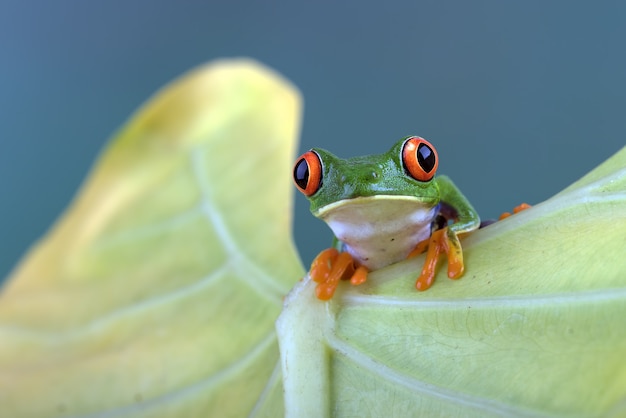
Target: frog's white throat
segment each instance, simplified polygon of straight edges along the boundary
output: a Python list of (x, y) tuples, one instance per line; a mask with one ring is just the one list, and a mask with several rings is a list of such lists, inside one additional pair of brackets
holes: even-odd
[(344, 243), (344, 249), (348, 252), (361, 264), (371, 270), (379, 269), (385, 266), (405, 259), (418, 243), (430, 237), (432, 220), (436, 215), (438, 205), (430, 206), (416, 198), (407, 196), (379, 195), (370, 197), (361, 197), (343, 200), (324, 206), (317, 211), (316, 216), (324, 220), (329, 226), (337, 238)]

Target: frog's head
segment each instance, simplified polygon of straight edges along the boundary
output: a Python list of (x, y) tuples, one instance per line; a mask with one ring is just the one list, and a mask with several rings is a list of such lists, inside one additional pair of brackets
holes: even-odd
[(382, 199), (390, 203), (401, 201), (411, 201), (423, 207), (433, 207), (439, 203), (439, 191), (436, 183), (433, 179), (438, 165), (438, 158), (435, 148), (422, 137), (410, 136), (400, 140), (388, 152), (378, 155), (373, 155), (342, 159), (325, 150), (314, 148), (306, 152), (296, 160), (293, 171), (294, 182), (299, 190), (309, 199), (311, 212), (318, 217), (323, 217), (328, 211), (349, 206), (355, 203), (362, 205), (368, 202), (375, 202), (380, 205)]

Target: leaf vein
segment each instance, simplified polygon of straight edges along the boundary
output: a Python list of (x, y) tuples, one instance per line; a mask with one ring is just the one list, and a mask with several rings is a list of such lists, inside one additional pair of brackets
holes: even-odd
[(434, 309), (468, 307), (493, 307), (518, 305), (531, 306), (543, 306), (547, 303), (559, 304), (584, 303), (591, 303), (622, 300), (626, 299), (626, 288), (611, 288), (607, 289), (549, 294), (544, 295), (532, 294), (520, 296), (501, 296), (477, 298), (453, 299), (412, 299), (389, 296), (347, 294), (342, 298), (346, 305), (365, 306), (373, 305), (420, 309)]
[(538, 411), (531, 411), (527, 409), (522, 409), (491, 399), (477, 397), (422, 381), (416, 379), (401, 373), (385, 365), (366, 355), (338, 337), (333, 331), (327, 335), (328, 345), (340, 355), (383, 379), (400, 385), (415, 393), (420, 393), (430, 397), (437, 398), (447, 403), (462, 405), (465, 408), (470, 408), (481, 411), (486, 411), (504, 416), (527, 416), (538, 417), (547, 416)]
[(57, 342), (81, 338), (94, 333), (105, 332), (104, 329), (133, 315), (152, 309), (161, 307), (165, 304), (172, 303), (179, 303), (179, 300), (185, 297), (194, 295), (201, 289), (210, 284), (221, 276), (228, 270), (229, 266), (225, 264), (204, 278), (189, 285), (149, 299), (143, 300), (131, 305), (119, 308), (81, 326), (66, 332), (33, 330), (19, 327), (4, 325), (0, 325), (0, 335), (7, 339), (10, 334), (24, 338), (28, 338), (40, 340), (48, 342)]
[(275, 332), (271, 332), (265, 337), (241, 358), (213, 374), (201, 380), (180, 388), (167, 392), (156, 397), (136, 404), (123, 406), (116, 408), (103, 411), (70, 417), (67, 418), (111, 418), (144, 412), (154, 409), (161, 408), (165, 405), (172, 405), (177, 402), (181, 402), (190, 397), (196, 396), (208, 390), (235, 375), (246, 368), (251, 367), (253, 362), (259, 358), (276, 340)]

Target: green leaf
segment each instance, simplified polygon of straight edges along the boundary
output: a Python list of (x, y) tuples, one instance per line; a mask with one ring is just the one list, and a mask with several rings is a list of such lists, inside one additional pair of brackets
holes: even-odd
[(333, 300), (324, 304), (314, 297), (315, 284), (308, 279), (297, 285), (285, 301), (285, 307), (277, 323), (285, 385), (286, 412), (289, 417), (470, 416), (626, 416), (626, 147), (587, 176), (544, 203), (474, 233), (462, 240), (467, 271), (460, 281), (447, 280), (444, 266), (431, 290), (418, 293), (413, 286), (424, 260), (423, 256), (373, 272), (365, 285), (354, 287), (342, 283)]
[(300, 117), (300, 97), (295, 88), (273, 72), (247, 60), (228, 60), (195, 70), (158, 93), (128, 123), (106, 149), (75, 201), (43, 240), (22, 260), (0, 297), (0, 417), (131, 417), (282, 416), (283, 404), (278, 348), (274, 327), (284, 296), (303, 272), (291, 241), (292, 189), (290, 171)]

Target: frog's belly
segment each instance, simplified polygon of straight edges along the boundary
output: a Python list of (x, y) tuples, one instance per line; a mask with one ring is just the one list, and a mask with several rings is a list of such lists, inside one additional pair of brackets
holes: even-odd
[(350, 253), (357, 261), (371, 270), (379, 269), (385, 266), (405, 259), (418, 243), (428, 238), (431, 233), (431, 224), (437, 210), (437, 206), (432, 207), (426, 206), (415, 199), (388, 198), (372, 197), (351, 199), (321, 210), (319, 217), (325, 220), (337, 238), (344, 243), (346, 251)]

